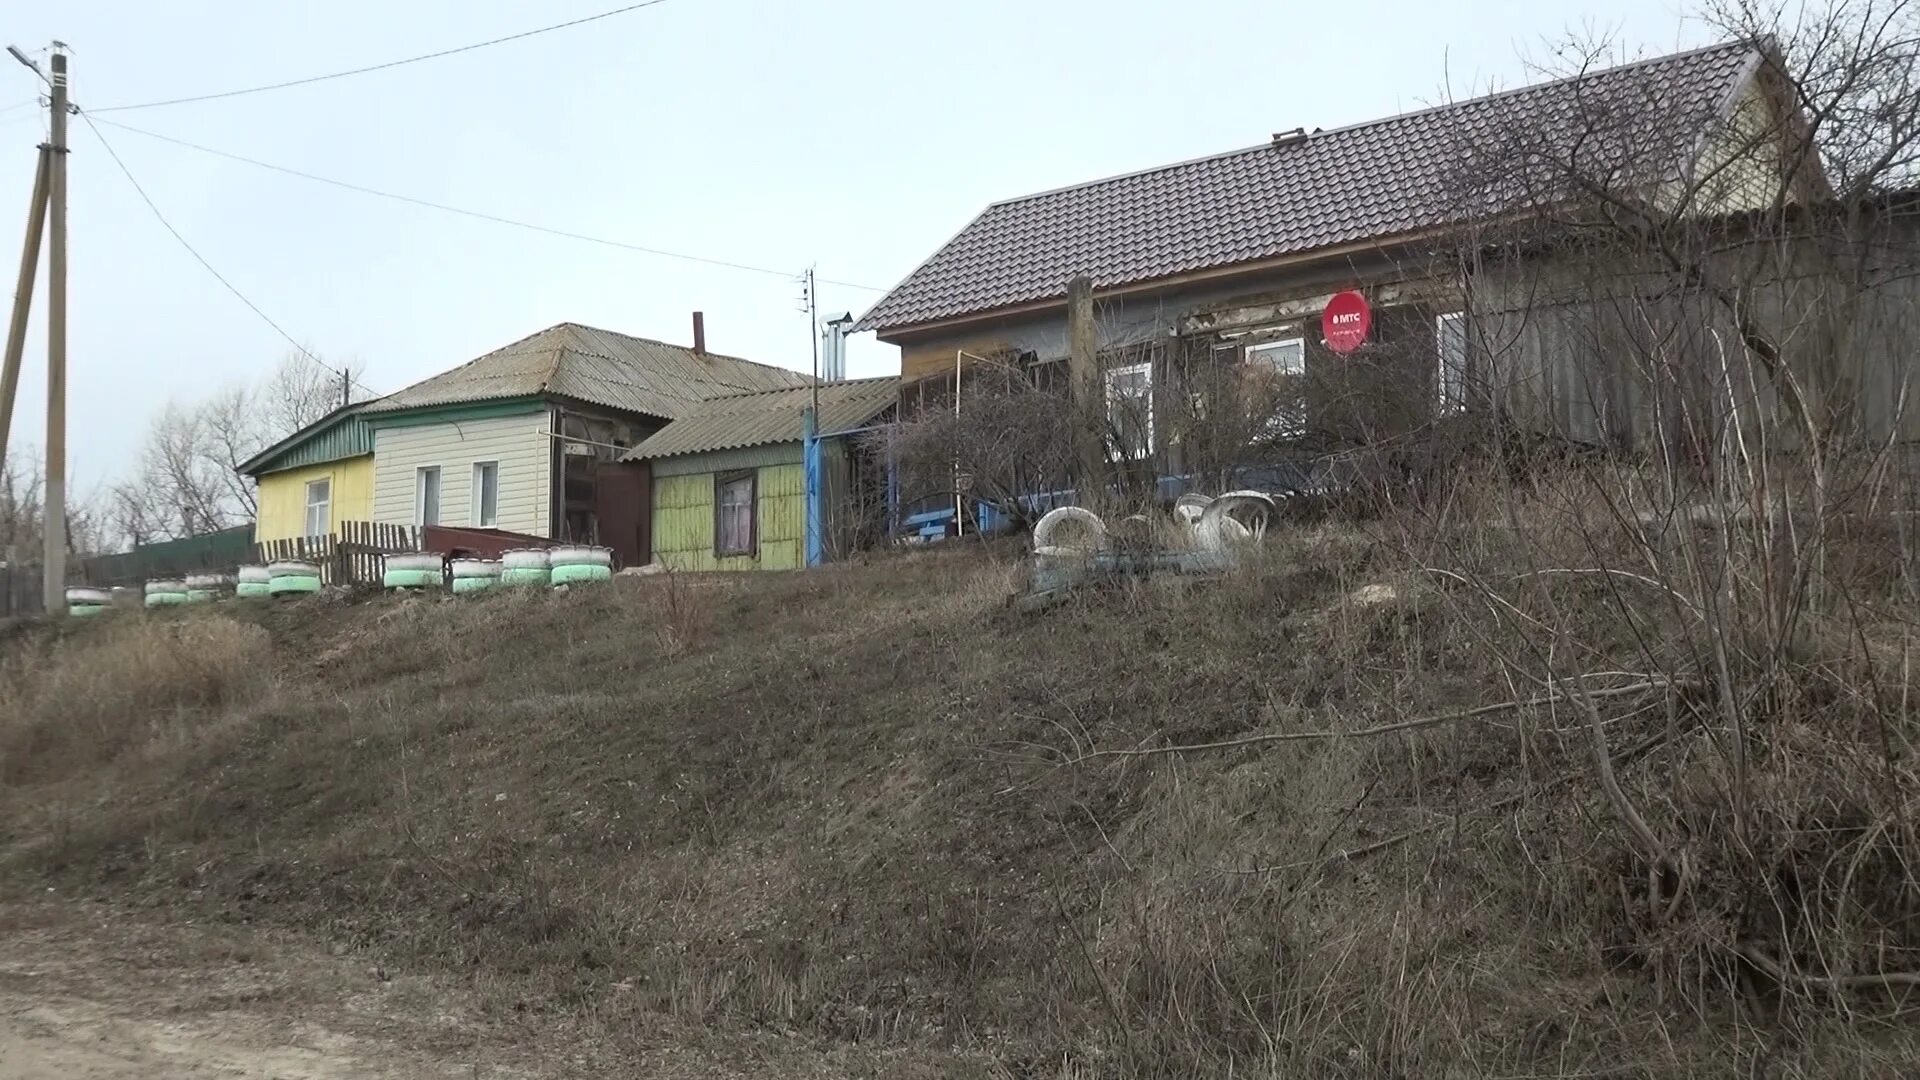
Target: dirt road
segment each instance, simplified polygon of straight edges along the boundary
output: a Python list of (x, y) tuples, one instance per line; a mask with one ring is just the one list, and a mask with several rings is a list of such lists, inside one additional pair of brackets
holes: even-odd
[(96, 902), (51, 899), (28, 904), (0, 903), (0, 1080), (365, 1080), (550, 1080), (561, 1077), (642, 1077), (651, 1080), (815, 1080), (879, 1077), (902, 1080), (985, 1076), (981, 1063), (938, 1053), (820, 1044), (767, 1033), (736, 1032), (725, 1035), (659, 1018), (593, 1021), (579, 1015), (488, 1001), (472, 985), (386, 971), (375, 956), (327, 947), (305, 936), (232, 925), (194, 925)]
[(128, 920), (96, 904), (50, 904), (0, 908), (0, 1076), (12, 1080), (233, 1077), (290, 1080), (402, 1077), (508, 1078), (536, 1075), (517, 1066), (521, 1052), (478, 1023), (458, 993), (417, 980), (390, 977), (359, 959), (321, 951), (293, 939), (233, 928), (161, 927)]

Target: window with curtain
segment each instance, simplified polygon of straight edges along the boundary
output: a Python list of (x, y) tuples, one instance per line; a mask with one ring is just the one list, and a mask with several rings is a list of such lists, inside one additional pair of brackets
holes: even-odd
[(328, 535), (331, 531), (331, 484), (330, 477), (307, 482), (306, 489), (304, 536), (317, 537)]
[(416, 525), (439, 525), (441, 471), (438, 466), (418, 468), (416, 474)]
[(496, 527), (498, 519), (498, 461), (484, 461), (473, 464), (471, 491), (471, 524), (478, 527)]
[(1154, 431), (1153, 402), (1153, 365), (1149, 362), (1110, 368), (1105, 372), (1106, 406), (1111, 452), (1114, 457), (1138, 459), (1152, 454)]
[(756, 539), (755, 516), (756, 485), (754, 472), (716, 475), (715, 508), (715, 556), (754, 555)]

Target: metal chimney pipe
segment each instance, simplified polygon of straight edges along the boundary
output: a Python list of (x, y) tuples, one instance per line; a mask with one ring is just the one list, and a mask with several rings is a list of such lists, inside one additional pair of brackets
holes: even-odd
[(692, 349), (695, 354), (702, 355), (706, 354), (706, 341), (703, 312), (697, 310), (692, 312), (692, 326), (693, 340)]
[(823, 361), (823, 378), (829, 381), (840, 381), (847, 378), (846, 365), (846, 331), (853, 321), (851, 313), (842, 313), (826, 319), (824, 334), (826, 345)]

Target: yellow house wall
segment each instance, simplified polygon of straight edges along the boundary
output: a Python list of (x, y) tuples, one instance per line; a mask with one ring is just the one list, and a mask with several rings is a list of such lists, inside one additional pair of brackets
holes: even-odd
[(331, 519), (328, 524), (330, 532), (342, 521), (371, 521), (374, 484), (373, 455), (361, 456), (267, 474), (258, 479), (258, 508), (255, 531), (256, 543), (300, 537), (304, 533), (307, 483), (324, 478), (331, 480)]
[(803, 468), (798, 463), (757, 468), (757, 555), (716, 558), (714, 551), (714, 472), (655, 477), (653, 487), (653, 542), (655, 559), (671, 569), (693, 571), (795, 569), (803, 565), (805, 501)]

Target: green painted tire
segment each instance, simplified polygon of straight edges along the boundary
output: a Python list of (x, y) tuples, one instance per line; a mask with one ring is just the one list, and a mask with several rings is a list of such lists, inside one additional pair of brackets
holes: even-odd
[(237, 597), (245, 598), (264, 597), (269, 595), (270, 584), (266, 582), (241, 582), (236, 585), (235, 593)]
[(550, 582), (554, 585), (610, 581), (612, 574), (611, 568), (605, 566), (590, 564), (570, 564), (553, 567), (550, 572)]
[(455, 578), (452, 583), (452, 591), (456, 594), (471, 594), (489, 591), (498, 585), (500, 579), (489, 577)]
[(219, 593), (209, 590), (189, 590), (186, 596), (187, 603), (202, 603), (211, 602), (219, 598)]
[(444, 584), (444, 576), (440, 571), (417, 570), (387, 570), (383, 576), (383, 584), (388, 589), (411, 588), (438, 588)]
[(543, 567), (533, 567), (529, 568), (505, 568), (500, 577), (501, 583), (506, 585), (527, 586), (544, 586), (549, 584), (549, 571)]
[(155, 593), (146, 595), (144, 603), (148, 607), (156, 607), (182, 605), (188, 602), (188, 597), (186, 593)]
[(321, 588), (321, 579), (316, 576), (283, 576), (271, 580), (267, 586), (269, 596), (292, 595), (318, 593)]
[(76, 605), (70, 605), (67, 609), (69, 615), (80, 617), (96, 616), (109, 609), (106, 605), (80, 604)]

